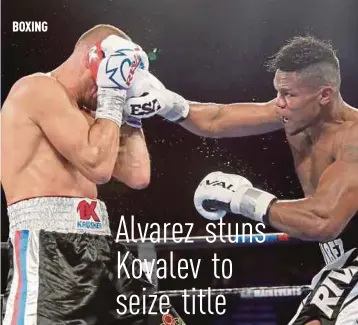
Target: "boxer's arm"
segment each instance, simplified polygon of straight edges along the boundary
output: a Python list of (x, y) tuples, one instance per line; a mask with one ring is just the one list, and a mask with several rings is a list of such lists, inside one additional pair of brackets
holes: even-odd
[(144, 135), (142, 129), (131, 127), (127, 125), (123, 125), (121, 128), (121, 135), (120, 140), (119, 153), (114, 167), (112, 176), (130, 187), (136, 189), (142, 189), (148, 186), (150, 181), (150, 160)]
[(191, 132), (200, 136), (220, 138), (223, 137), (239, 137), (259, 134), (271, 132), (283, 127), (280, 119), (277, 115), (274, 100), (266, 103), (247, 103), (225, 104), (201, 103), (190, 102), (190, 108), (189, 115), (184, 121), (180, 123), (183, 127)]
[(301, 239), (325, 241), (333, 239), (337, 237), (345, 227), (352, 217), (358, 210), (358, 127), (355, 127), (350, 130), (350, 134), (346, 139), (342, 145), (342, 152), (341, 157), (328, 167), (321, 177), (315, 193), (312, 197), (295, 201), (278, 201), (272, 205), (269, 211), (269, 221), (272, 226), (279, 230)]
[(67, 94), (57, 81), (47, 77), (40, 76), (23, 79), (19, 81), (22, 85), (21, 89), (12, 95), (12, 100), (13, 104), (28, 109), (29, 115), (33, 122), (41, 128), (45, 135), (58, 152), (66, 158), (71, 163), (87, 178), (93, 182), (99, 184), (107, 182), (111, 177), (113, 169), (117, 156), (117, 150), (119, 142), (119, 129), (116, 123), (106, 119), (97, 119), (94, 124), (90, 126), (83, 114), (77, 107), (76, 103), (71, 102)]
[[(141, 128), (135, 128), (124, 124), (121, 128), (117, 159), (113, 170), (112, 177), (134, 189), (142, 189), (148, 186), (150, 181), (150, 160), (144, 135)], [(95, 120), (91, 113), (83, 109), (82, 111), (90, 126), (94, 124)]]

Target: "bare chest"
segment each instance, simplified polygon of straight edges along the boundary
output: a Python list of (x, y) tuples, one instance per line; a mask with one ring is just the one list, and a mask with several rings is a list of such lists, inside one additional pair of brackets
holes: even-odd
[(289, 139), (291, 149), (294, 161), (296, 172), (300, 181), (303, 190), (306, 196), (313, 195), (317, 187), (320, 178), (324, 171), (334, 162), (336, 154), (335, 154), (333, 137), (329, 136), (322, 139), (313, 144), (306, 138), (301, 138)]

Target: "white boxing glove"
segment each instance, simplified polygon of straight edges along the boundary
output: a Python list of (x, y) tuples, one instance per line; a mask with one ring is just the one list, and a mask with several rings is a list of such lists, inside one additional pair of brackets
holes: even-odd
[(140, 119), (149, 118), (155, 115), (158, 115), (172, 122), (177, 122), (186, 118), (189, 112), (189, 103), (181, 96), (165, 88), (165, 86), (154, 76), (150, 72), (143, 70), (138, 70), (135, 75), (132, 87), (129, 89), (127, 94), (128, 98), (125, 107), (126, 114)]
[(127, 89), (131, 86), (135, 73), (138, 68), (148, 68), (148, 58), (145, 52), (136, 44), (130, 41), (115, 35), (111, 35), (91, 48), (88, 55), (89, 65), (93, 78), (95, 79), (98, 87), (97, 96), (97, 103), (96, 118), (104, 118), (112, 120), (120, 126), (123, 118), (123, 109), (127, 94)]
[(206, 176), (199, 185), (194, 194), (194, 204), (198, 212), (205, 218), (212, 220), (217, 220), (225, 216), (227, 212), (231, 212), (235, 214), (239, 214), (258, 222), (263, 222), (263, 219), (272, 203), (276, 200), (275, 196), (271, 194), (253, 187), (251, 183), (245, 178), (241, 176), (232, 174), (227, 174), (220, 172), (213, 172)]

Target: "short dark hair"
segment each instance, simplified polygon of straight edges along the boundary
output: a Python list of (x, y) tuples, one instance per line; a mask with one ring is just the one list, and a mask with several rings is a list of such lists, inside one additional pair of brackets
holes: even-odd
[(81, 35), (76, 44), (75, 47), (77, 47), (81, 44), (87, 44), (91, 46), (97, 41), (101, 41), (107, 37), (111, 35), (116, 35), (122, 38), (129, 40), (131, 40), (129, 36), (121, 30), (118, 28), (114, 26), (105, 24), (101, 24), (95, 26), (88, 30), (83, 34)]
[(336, 52), (329, 41), (320, 40), (312, 36), (299, 36), (291, 39), (284, 45), (279, 50), (277, 53), (270, 57), (266, 64), (268, 71), (274, 72), (278, 70), (286, 72), (296, 72), (313, 76), (320, 80), (320, 83), (329, 84), (339, 89), (340, 85), (340, 70), (339, 61), (336, 55)]
[(279, 69), (279, 70), (287, 72), (299, 71), (304, 69), (311, 65), (318, 63), (325, 62), (330, 64), (337, 69), (339, 69), (339, 62), (335, 51), (330, 42), (317, 39), (312, 36), (299, 36), (291, 39), (283, 46), (281, 47), (279, 51), (270, 58), (267, 64), (268, 69), (273, 72)]

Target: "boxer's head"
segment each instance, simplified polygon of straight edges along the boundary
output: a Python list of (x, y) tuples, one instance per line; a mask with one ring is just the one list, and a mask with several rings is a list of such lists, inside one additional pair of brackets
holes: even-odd
[(109, 36), (112, 35), (116, 35), (125, 39), (130, 40), (129, 36), (119, 29), (113, 26), (109, 25), (97, 25), (84, 33), (78, 40), (75, 46), (74, 53), (78, 59), (81, 71), (79, 83), (80, 92), (78, 101), (82, 105), (87, 107), (88, 109), (95, 110), (97, 105), (97, 87), (95, 81), (92, 77), (88, 62), (89, 62), (89, 51), (94, 45), (98, 44)]
[(334, 100), (338, 97), (341, 79), (340, 74), (339, 62), (334, 51), (329, 43), (308, 36), (306, 37), (296, 37), (291, 40), (285, 45), (269, 60), (268, 65), (269, 70), (275, 72), (274, 82), (274, 86), (277, 91), (277, 95), (276, 102), (278, 114), (282, 117), (285, 127), (286, 132), (291, 135), (297, 134), (308, 127), (313, 126), (325, 117), (329, 112), (328, 108)]

